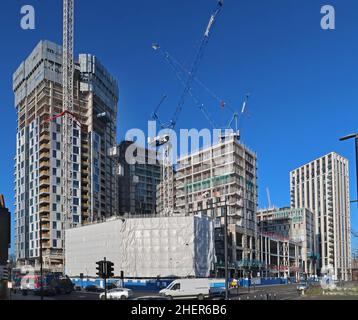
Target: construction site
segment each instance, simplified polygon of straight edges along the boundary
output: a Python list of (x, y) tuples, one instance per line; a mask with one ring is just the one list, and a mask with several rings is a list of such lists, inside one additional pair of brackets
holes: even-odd
[[(211, 14), (190, 68), (186, 69), (157, 43), (152, 45), (153, 50), (160, 53), (183, 88), (170, 120), (164, 122), (158, 114), (166, 99), (164, 95), (151, 117), (166, 134), (148, 138), (148, 147), (162, 151), (154, 164), (130, 164), (125, 162), (125, 152), (134, 141), (116, 142), (119, 93), (117, 81), (95, 55), (85, 54), (74, 57), (74, 0), (63, 0), (63, 44), (59, 45), (48, 41), (40, 41), (33, 51), (20, 65), (13, 76), (13, 88), (18, 119), (17, 146), (15, 172), (15, 253), (18, 267), (33, 266), (35, 270), (60, 272), (71, 277), (96, 277), (96, 261), (106, 257), (115, 263), (115, 276), (119, 278), (123, 272), (127, 278), (187, 277), (288, 278), (296, 280), (301, 277), (317, 275), (317, 260), (314, 213), (304, 208), (288, 212), (272, 208), (258, 212), (258, 155), (241, 141), (242, 135), (239, 124), (249, 107), (247, 93), (239, 111), (216, 95), (197, 79), (197, 73), (224, 6), (224, 0), (219, 0)], [(210, 128), (221, 129), (221, 136), (209, 146), (190, 151), (189, 155), (181, 155), (174, 165), (170, 158), (174, 150), (169, 131), (175, 130), (183, 109), (190, 98), (196, 107), (195, 111), (204, 115)], [(202, 87), (231, 113), (226, 125), (219, 125), (192, 89), (195, 82)], [(148, 162), (148, 148), (143, 159)]]

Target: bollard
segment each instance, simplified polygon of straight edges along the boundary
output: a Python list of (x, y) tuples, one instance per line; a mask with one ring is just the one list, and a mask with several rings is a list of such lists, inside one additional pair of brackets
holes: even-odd
[(268, 299), (269, 295), (267, 293), (266, 296), (266, 300), (269, 300), (269, 297)]
[(264, 300), (263, 297), (262, 293), (260, 296), (261, 301), (262, 300)]
[(254, 297), (254, 300), (257, 300), (256, 294)]
[(274, 294), (274, 300), (277, 300), (277, 296), (278, 295)]
[(248, 301), (250, 299), (248, 295), (247, 298)]

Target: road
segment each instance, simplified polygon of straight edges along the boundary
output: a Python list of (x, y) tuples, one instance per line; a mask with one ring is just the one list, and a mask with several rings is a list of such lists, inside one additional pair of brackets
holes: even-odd
[[(292, 300), (300, 298), (296, 289), (296, 285), (274, 285), (276, 286), (255, 287), (257, 288), (251, 287), (250, 290), (247, 288), (239, 288), (239, 292), (235, 289), (230, 290), (230, 298), (233, 300)], [(44, 297), (44, 300), (99, 300), (99, 293), (85, 292), (79, 291), (75, 291), (70, 294), (66, 295), (58, 295), (51, 297)], [(31, 294), (24, 296), (20, 293), (12, 294), (12, 300), (40, 300), (40, 296), (35, 296)], [(151, 295), (158, 295), (158, 291), (134, 291), (134, 297), (146, 296)]]

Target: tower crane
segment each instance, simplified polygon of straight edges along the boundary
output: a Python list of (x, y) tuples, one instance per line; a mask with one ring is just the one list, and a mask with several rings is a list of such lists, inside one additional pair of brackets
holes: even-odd
[[(219, 126), (211, 114), (206, 107), (194, 93), (192, 88), (189, 89), (189, 94), (193, 101), (209, 123), (212, 129), (219, 129), (223, 130), (232, 129), (237, 137), (240, 138), (239, 127), (239, 121), (242, 116), (246, 113), (248, 101), (251, 94), (246, 94), (240, 112), (233, 109), (230, 104), (225, 101), (226, 100), (220, 98), (197, 78), (192, 79), (198, 84), (214, 99), (219, 103), (221, 108), (225, 108), (229, 109), (232, 114), (230, 119), (227, 124), (223, 126)], [(190, 76), (190, 72), (177, 60), (167, 51), (164, 51), (159, 44), (153, 44), (152, 47), (155, 51), (159, 52), (160, 54), (165, 60), (175, 74), (178, 81), (185, 87), (186, 84), (184, 79), (184, 75)], [(162, 100), (160, 105), (162, 104)]]
[[(219, 0), (214, 11), (210, 17), (209, 21), (197, 52), (187, 78), (183, 83), (184, 89), (181, 95), (172, 118), (167, 122), (163, 122), (159, 119), (158, 112), (165, 99), (164, 96), (155, 110), (152, 115), (152, 119), (160, 124), (162, 129), (174, 129), (187, 98), (190, 94), (193, 98), (192, 90), (192, 86), (195, 78), (206, 47), (209, 41), (212, 29), (223, 7), (224, 0)], [(171, 152), (171, 146), (169, 134), (164, 134), (166, 135), (156, 137), (152, 139), (149, 138), (148, 141), (151, 146), (158, 147), (164, 146), (163, 155), (162, 185), (163, 191), (163, 209), (165, 213), (169, 213), (174, 210), (173, 195), (173, 169), (169, 159)], [(159, 49), (159, 46), (153, 44), (153, 49)]]
[[(63, 235), (71, 225), (71, 218), (73, 210), (73, 187), (72, 183), (73, 173), (72, 155), (73, 143), (73, 127), (79, 125), (75, 118), (73, 113), (74, 97), (73, 91), (74, 87), (73, 83), (74, 75), (74, 0), (63, 0), (63, 110), (60, 115), (62, 118), (62, 129), (61, 133), (62, 141), (62, 156), (63, 158), (61, 162), (62, 170), (62, 177), (61, 181), (62, 191), (63, 229)], [(63, 271), (65, 275), (65, 235), (63, 236)]]
[[(190, 93), (193, 82), (195, 78), (206, 47), (209, 41), (212, 29), (215, 24), (216, 20), (220, 13), (224, 4), (224, 0), (219, 0), (215, 9), (209, 20), (208, 24), (198, 50), (194, 59), (194, 61), (189, 72), (188, 78), (185, 82), (184, 89), (181, 95), (178, 103), (174, 113), (171, 119), (167, 122), (161, 122), (158, 115), (159, 108), (156, 109), (152, 115), (152, 119), (159, 122), (162, 129), (174, 129), (176, 125), (181, 112), (184, 105), (187, 97)], [(153, 49), (157, 46), (153, 45)]]

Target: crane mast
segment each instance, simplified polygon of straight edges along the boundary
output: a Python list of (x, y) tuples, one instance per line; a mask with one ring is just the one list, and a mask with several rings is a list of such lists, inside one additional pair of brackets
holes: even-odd
[(65, 232), (71, 225), (71, 219), (73, 208), (73, 190), (72, 186), (73, 170), (72, 160), (73, 138), (73, 127), (75, 122), (73, 116), (74, 95), (73, 91), (74, 87), (74, 8), (74, 0), (63, 0), (63, 101), (62, 124), (62, 163), (62, 177), (61, 182), (62, 190), (63, 232), (63, 271), (65, 275)]

